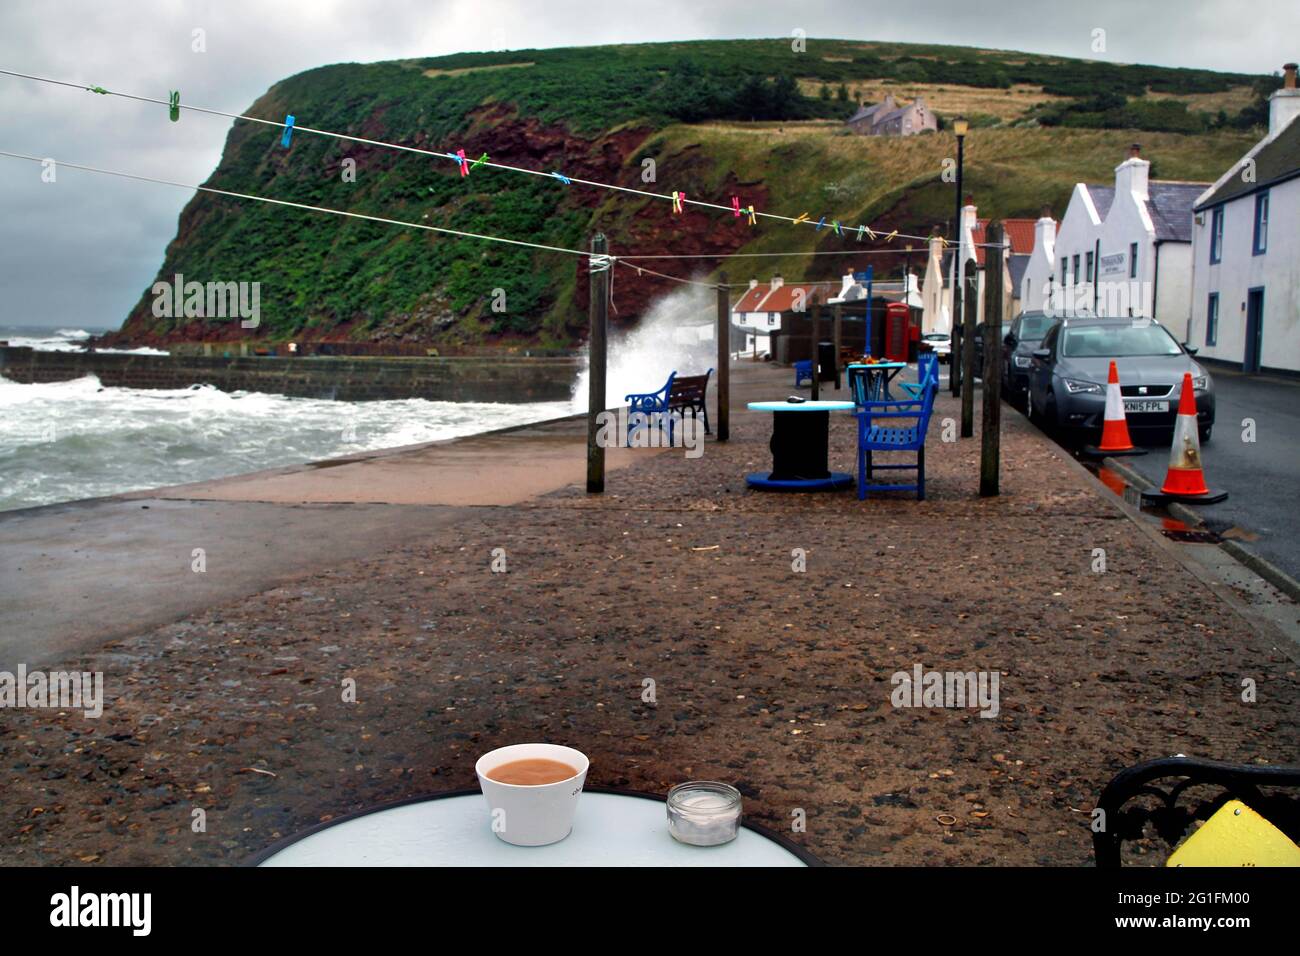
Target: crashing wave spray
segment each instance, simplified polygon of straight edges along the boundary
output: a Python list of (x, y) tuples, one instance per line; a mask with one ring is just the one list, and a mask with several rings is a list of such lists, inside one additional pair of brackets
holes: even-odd
[[(610, 336), (606, 378), (607, 409), (622, 406), (626, 394), (651, 392), (662, 387), (673, 370), (684, 376), (702, 374), (716, 365), (716, 294), (711, 287), (684, 286), (654, 301), (635, 329)], [(583, 365), (575, 381), (572, 401), (574, 412), (587, 411), (589, 376), (588, 356), (584, 352)]]

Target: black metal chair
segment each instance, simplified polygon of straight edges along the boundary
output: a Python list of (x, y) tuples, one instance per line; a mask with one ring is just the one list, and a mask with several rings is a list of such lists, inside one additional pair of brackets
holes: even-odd
[[(1239, 799), (1296, 842), (1300, 844), (1300, 767), (1246, 766), (1185, 757), (1168, 757), (1147, 762), (1120, 771), (1103, 790), (1097, 805), (1104, 813), (1102, 830), (1093, 832), (1095, 863), (1100, 868), (1120, 867), (1122, 843), (1151, 837), (1148, 825), (1171, 852), (1196, 821), (1205, 821), (1230, 799)], [(1209, 787), (1213, 793), (1194, 803), (1189, 789)], [(1139, 801), (1126, 808), (1126, 804), (1144, 797), (1155, 799), (1154, 807)], [(1186, 797), (1188, 805), (1180, 806), (1180, 799)]]

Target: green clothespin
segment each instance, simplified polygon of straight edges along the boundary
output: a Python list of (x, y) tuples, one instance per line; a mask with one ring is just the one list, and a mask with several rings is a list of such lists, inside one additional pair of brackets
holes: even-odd
[(86, 87), (88, 91), (103, 95), (108, 95), (109, 91), (101, 87), (97, 86)]
[(179, 121), (180, 115), (180, 96), (179, 91), (171, 91), (169, 97), (169, 116), (171, 121), (175, 122)]
[(472, 170), (490, 159), (488, 155), (485, 151), (481, 156), (470, 165), (469, 169)]

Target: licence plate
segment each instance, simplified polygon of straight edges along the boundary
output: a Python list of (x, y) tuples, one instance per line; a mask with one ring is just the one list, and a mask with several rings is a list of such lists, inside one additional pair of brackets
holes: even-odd
[(1124, 404), (1126, 413), (1167, 413), (1169, 409), (1169, 401), (1163, 400), (1125, 399)]

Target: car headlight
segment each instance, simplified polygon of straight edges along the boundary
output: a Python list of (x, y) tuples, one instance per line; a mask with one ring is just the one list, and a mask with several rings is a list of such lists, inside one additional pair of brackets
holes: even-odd
[(1068, 392), (1072, 394), (1090, 392), (1101, 392), (1103, 387), (1096, 383), (1079, 380), (1075, 380), (1066, 378), (1063, 382)]
[(1205, 391), (1208, 387), (1208, 376), (1199, 376), (1192, 379), (1193, 386), (1195, 391)]
[(1028, 368), (1032, 367), (1033, 361), (1032, 356), (1022, 355), (1013, 355), (1013, 362), (1016, 368)]

